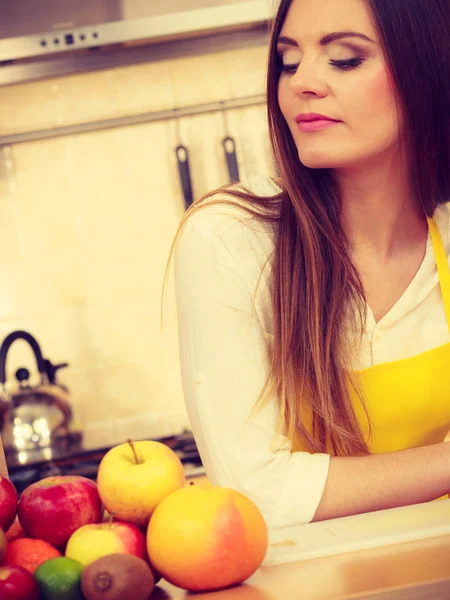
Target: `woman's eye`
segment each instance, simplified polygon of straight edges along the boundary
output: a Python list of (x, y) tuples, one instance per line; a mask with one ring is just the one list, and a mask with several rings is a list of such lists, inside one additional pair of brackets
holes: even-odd
[(361, 57), (356, 57), (351, 59), (343, 60), (330, 60), (330, 65), (339, 70), (344, 71), (349, 71), (354, 69), (360, 66), (365, 59)]
[(299, 64), (285, 64), (283, 63), (280, 67), (280, 72), (292, 75), (297, 71)]
[[(333, 68), (342, 71), (349, 71), (357, 68), (366, 60), (362, 57), (354, 57), (349, 59), (335, 60), (330, 60), (329, 63)], [(284, 73), (291, 76), (295, 74), (300, 64), (299, 62), (291, 63), (281, 63), (278, 71), (282, 74)]]

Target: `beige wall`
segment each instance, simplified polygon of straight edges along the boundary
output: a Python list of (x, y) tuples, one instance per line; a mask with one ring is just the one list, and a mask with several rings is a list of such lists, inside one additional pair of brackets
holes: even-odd
[[(168, 288), (165, 328), (160, 330), (159, 309), (163, 275), (171, 241), (184, 210), (173, 152), (176, 142), (174, 121), (151, 123), (20, 144), (4, 149), (0, 174), (0, 340), (17, 327), (29, 331), (39, 339), (45, 355), (54, 362), (68, 361), (71, 367), (61, 373), (61, 380), (70, 387), (77, 422), (83, 427), (88, 445), (127, 438), (167, 434), (187, 424), (179, 372), (176, 323), (172, 287)], [(266, 47), (254, 47), (163, 62), (144, 64), (0, 88), (0, 135), (264, 93)], [(181, 119), (181, 132), (191, 154), (191, 166), (196, 196), (228, 181), (220, 144), (223, 133), (222, 115), (212, 114)], [(232, 110), (229, 115), (231, 133), (237, 137), (241, 176), (248, 177), (260, 172), (272, 172), (264, 106)], [(10, 378), (19, 365), (34, 366), (26, 344), (17, 341), (10, 351), (7, 370)]]

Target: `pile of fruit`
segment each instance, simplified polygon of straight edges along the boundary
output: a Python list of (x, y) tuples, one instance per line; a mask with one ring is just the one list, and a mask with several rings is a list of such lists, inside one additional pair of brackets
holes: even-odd
[(259, 510), (251, 500), (233, 489), (187, 484), (182, 463), (174, 452), (164, 444), (153, 441), (128, 442), (111, 449), (103, 458), (100, 464), (96, 483), (83, 477), (75, 476), (48, 477), (27, 487), (19, 498), (10, 480), (0, 475), (0, 599), (5, 600), (114, 600), (122, 599), (148, 600), (156, 583), (162, 578), (179, 587), (192, 591), (205, 591), (223, 588), (245, 581), (261, 565), (267, 549), (268, 535), (266, 524)]

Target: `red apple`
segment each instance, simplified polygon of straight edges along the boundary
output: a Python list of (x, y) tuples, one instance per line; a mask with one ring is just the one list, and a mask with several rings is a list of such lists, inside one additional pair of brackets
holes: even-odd
[(85, 566), (104, 556), (111, 554), (121, 553), (134, 555), (147, 561), (146, 544), (145, 534), (136, 526), (130, 523), (119, 521), (113, 522), (105, 522), (97, 524), (85, 525), (73, 533), (68, 542), (66, 547), (65, 556), (81, 562)]
[(98, 523), (102, 520), (102, 508), (96, 484), (92, 481), (86, 478), (78, 476), (58, 476), (45, 478), (27, 487), (22, 493), (19, 504), (18, 515), (20, 523), (29, 536), (43, 540), (58, 548), (64, 547), (67, 541), (74, 531), (87, 524)]
[(40, 596), (39, 587), (37, 582), (31, 573), (20, 567), (12, 567), (4, 566), (0, 568), (0, 598), (3, 600), (39, 600)]
[(17, 512), (18, 495), (14, 485), (7, 477), (0, 475), (0, 527), (5, 531), (10, 527), (14, 520)]

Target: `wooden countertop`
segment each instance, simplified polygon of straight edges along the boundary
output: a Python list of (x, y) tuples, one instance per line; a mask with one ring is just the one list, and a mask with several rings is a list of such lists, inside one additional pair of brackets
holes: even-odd
[(360, 599), (375, 600), (450, 600), (450, 536), (442, 537), (335, 556), (270, 567), (262, 567), (254, 575), (241, 585), (224, 590), (202, 594), (189, 593), (162, 580), (152, 595), (151, 600), (192, 600), (196, 599), (211, 600), (352, 600)]
[[(151, 600), (193, 600), (197, 599), (210, 600), (402, 600), (450, 600), (450, 535), (423, 540), (386, 546), (378, 548), (269, 567), (262, 567), (242, 585), (206, 594), (189, 593), (162, 580), (154, 590)], [(194, 479), (196, 483), (208, 481), (203, 477)]]

